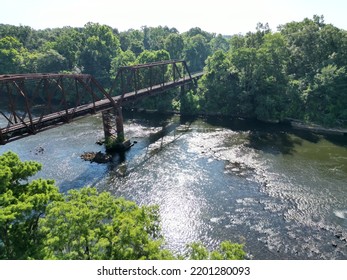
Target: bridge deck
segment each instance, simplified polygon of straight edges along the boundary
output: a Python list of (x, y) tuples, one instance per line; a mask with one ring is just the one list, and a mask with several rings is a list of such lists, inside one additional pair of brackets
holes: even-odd
[(107, 98), (84, 105), (79, 106), (32, 119), (32, 122), (29, 121), (23, 122), (6, 127), (0, 129), (0, 135), (4, 139), (6, 138), (11, 141), (24, 136), (28, 134), (32, 134), (39, 130), (41, 131), (60, 124), (66, 123), (74, 119), (104, 111), (114, 107), (114, 101), (118, 105), (132, 102), (147, 96), (155, 95), (164, 91), (190, 83), (195, 79), (203, 76), (203, 71), (192, 75), (184, 77), (175, 81), (167, 82), (163, 84), (154, 85), (148, 88), (144, 88), (136, 91), (125, 93), (122, 98), (121, 95), (113, 97), (112, 96), (113, 102)]

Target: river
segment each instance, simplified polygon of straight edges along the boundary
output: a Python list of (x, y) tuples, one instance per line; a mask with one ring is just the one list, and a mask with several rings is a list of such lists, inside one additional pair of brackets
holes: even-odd
[(33, 160), (43, 163), (43, 168), (36, 177), (55, 179), (62, 192), (88, 185), (96, 186), (100, 190), (107, 190), (117, 196), (122, 196), (143, 205), (155, 204), (159, 205), (163, 234), (166, 241), (166, 247), (177, 253), (185, 254), (186, 244), (199, 240), (212, 250), (223, 240), (244, 243), (249, 259), (347, 259), (347, 137), (328, 137), (296, 131), (280, 125), (269, 125), (247, 121), (212, 118), (206, 119), (183, 119), (178, 116), (153, 114), (127, 113), (125, 117), (125, 133), (135, 145), (123, 155), (114, 155), (111, 163), (100, 164), (83, 161), (79, 156), (85, 151), (104, 151), (103, 147), (94, 143), (103, 136), (101, 116), (92, 116), (1, 146), (0, 153), (11, 150), (19, 154), (21, 160)]

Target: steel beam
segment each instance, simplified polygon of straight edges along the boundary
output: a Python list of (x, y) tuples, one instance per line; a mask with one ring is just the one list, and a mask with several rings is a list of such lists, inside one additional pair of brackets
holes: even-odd
[[(86, 74), (57, 74), (53, 73), (0, 75), (0, 100), (6, 100), (5, 108), (0, 109), (0, 117), (3, 117), (7, 125), (0, 128), (0, 142), (4, 143), (62, 124), (71, 119), (82, 117), (88, 114), (112, 110), (116, 123), (117, 135), (124, 135), (124, 129), (122, 113), (122, 105), (139, 99), (148, 96), (156, 95), (170, 89), (183, 86), (194, 81), (202, 75), (202, 73), (191, 75), (185, 60), (170, 60), (144, 64), (122, 67), (118, 70), (110, 91), (107, 92), (93, 76)], [(172, 73), (170, 81), (166, 74), (172, 68)], [(20, 106), (20, 101), (24, 107), (24, 114)], [(40, 106), (35, 108), (38, 100)]]

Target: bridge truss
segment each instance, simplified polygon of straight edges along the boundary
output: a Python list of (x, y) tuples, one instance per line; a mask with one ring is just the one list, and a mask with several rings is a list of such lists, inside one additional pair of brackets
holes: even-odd
[(119, 113), (123, 104), (135, 101), (144, 97), (161, 93), (167, 90), (190, 83), (203, 74), (201, 73), (191, 75), (184, 60), (171, 60), (145, 64), (121, 67), (118, 71), (110, 89), (106, 90), (93, 76), (86, 74), (22, 74), (0, 75), (0, 145), (71, 121), (77, 118), (96, 113), (111, 110)]

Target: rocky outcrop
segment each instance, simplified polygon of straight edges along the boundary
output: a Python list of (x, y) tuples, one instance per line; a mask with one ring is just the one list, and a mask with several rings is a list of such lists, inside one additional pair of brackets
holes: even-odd
[(94, 153), (96, 152), (86, 152), (80, 156), (80, 157), (86, 161), (94, 162), (99, 163), (106, 163), (111, 161), (112, 160), (112, 156), (108, 154), (105, 154), (99, 151), (100, 152)]

